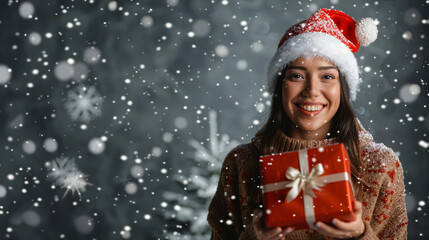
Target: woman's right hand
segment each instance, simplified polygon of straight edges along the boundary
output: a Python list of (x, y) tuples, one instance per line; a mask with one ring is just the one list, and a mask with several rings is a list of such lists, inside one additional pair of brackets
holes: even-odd
[(259, 209), (255, 209), (253, 212), (253, 225), (256, 235), (259, 240), (264, 240), (279, 239), (284, 240), (284, 236), (289, 233), (293, 231), (293, 228), (290, 227), (283, 229), (281, 227), (271, 228), (270, 229), (266, 228), (264, 223), (263, 220), (263, 210)]

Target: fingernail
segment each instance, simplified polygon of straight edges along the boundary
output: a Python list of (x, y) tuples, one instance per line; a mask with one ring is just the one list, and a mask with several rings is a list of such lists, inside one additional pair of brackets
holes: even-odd
[(277, 228), (276, 231), (278, 233), (282, 232), (281, 231), (281, 228)]
[(257, 215), (257, 217), (261, 217), (262, 215), (262, 211), (260, 210)]
[(315, 226), (316, 228), (320, 228), (321, 226), (320, 222), (319, 224), (318, 222)]
[(286, 229), (287, 230), (283, 233), (287, 234), (291, 232), (292, 230), (290, 228)]
[(338, 222), (336, 220), (332, 220), (332, 222), (334, 225)]

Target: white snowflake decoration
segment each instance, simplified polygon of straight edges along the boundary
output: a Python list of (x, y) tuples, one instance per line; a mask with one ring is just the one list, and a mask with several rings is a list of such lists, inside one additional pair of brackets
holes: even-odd
[(65, 107), (73, 120), (76, 121), (81, 121), (87, 123), (101, 115), (101, 106), (103, 99), (98, 93), (94, 87), (79, 86), (74, 90), (69, 92), (67, 98), (67, 102), (65, 103)]
[(67, 189), (63, 196), (63, 199), (70, 190), (73, 196), (76, 191), (81, 197), (81, 192), (86, 191), (86, 186), (91, 184), (84, 180), (87, 176), (82, 173), (77, 167), (74, 159), (72, 158), (70, 159), (66, 157), (61, 157), (52, 161), (49, 167), (49, 171), (47, 175), (48, 179), (52, 181), (55, 185)]

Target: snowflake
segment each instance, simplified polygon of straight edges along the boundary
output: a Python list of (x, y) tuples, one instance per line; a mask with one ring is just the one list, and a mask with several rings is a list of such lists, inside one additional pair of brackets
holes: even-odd
[(129, 183), (132, 179), (126, 176), (121, 177), (117, 176), (116, 177), (118, 182), (125, 185), (125, 184)]
[(81, 121), (87, 123), (97, 117), (101, 115), (101, 103), (103, 102), (103, 98), (101, 97), (93, 86), (89, 87), (83, 86), (78, 86), (77, 89), (68, 93), (67, 102), (65, 103), (65, 107), (69, 113), (72, 119), (76, 121)]
[(78, 169), (74, 159), (72, 158), (70, 159), (66, 157), (61, 157), (52, 161), (49, 167), (49, 171), (47, 175), (48, 179), (58, 186), (67, 189), (63, 196), (63, 199), (70, 190), (73, 196), (76, 191), (81, 197), (81, 192), (86, 191), (86, 185), (92, 185), (85, 180), (86, 176)]

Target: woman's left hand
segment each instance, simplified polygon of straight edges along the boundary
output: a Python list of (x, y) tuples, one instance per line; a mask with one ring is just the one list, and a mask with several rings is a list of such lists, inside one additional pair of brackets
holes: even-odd
[(362, 220), (362, 203), (358, 201), (355, 201), (354, 209), (355, 209), (356, 220), (351, 222), (345, 222), (335, 218), (331, 221), (333, 226), (330, 226), (321, 222), (317, 222), (314, 229), (318, 232), (324, 235), (335, 238), (344, 238), (357, 237), (363, 234), (365, 230), (365, 226)]

